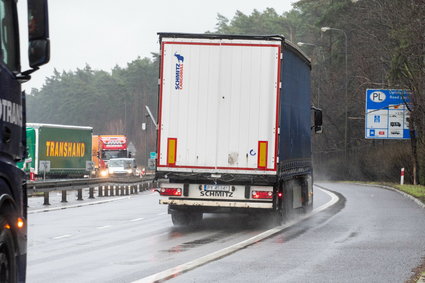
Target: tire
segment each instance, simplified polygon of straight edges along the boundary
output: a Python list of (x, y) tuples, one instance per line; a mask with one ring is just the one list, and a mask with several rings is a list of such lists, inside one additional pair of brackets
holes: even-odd
[(307, 204), (304, 208), (304, 214), (308, 214), (312, 212), (313, 208), (313, 202), (312, 200), (311, 204)]
[(288, 199), (287, 201), (288, 195), (288, 191), (285, 187), (285, 183), (281, 183), (279, 186), (279, 192), (281, 189), (281, 191), (283, 195), (283, 199), (282, 199), (278, 202), (278, 206), (276, 211), (272, 214), (274, 224), (279, 226), (287, 222), (288, 218)]
[(273, 215), (272, 214), (274, 224), (278, 226), (279, 226), (285, 223), (285, 220), (284, 213), (283, 209), (278, 209), (280, 210), (275, 211)]
[(10, 229), (4, 228), (8, 223), (4, 217), (5, 216), (0, 216), (0, 282), (16, 282), (16, 262), (15, 258), (16, 250), (14, 242), (12, 233)]
[(190, 221), (190, 218), (188, 213), (180, 212), (172, 212), (171, 215), (172, 221), (175, 227), (176, 226), (185, 226), (189, 225)]
[(203, 215), (202, 213), (188, 212), (172, 212), (171, 217), (172, 217), (172, 221), (175, 226), (181, 226), (196, 225), (200, 225), (202, 221)]
[(190, 225), (200, 225), (202, 222), (203, 217), (203, 213), (191, 213), (190, 218), (191, 218)]
[[(302, 193), (304, 201), (303, 206), (303, 212), (304, 214), (308, 214), (312, 212), (313, 208), (313, 200), (312, 198), (310, 204), (308, 204), (309, 198), (309, 183), (305, 178), (304, 181), (302, 185)], [(313, 186), (313, 182), (311, 178), (311, 186)]]

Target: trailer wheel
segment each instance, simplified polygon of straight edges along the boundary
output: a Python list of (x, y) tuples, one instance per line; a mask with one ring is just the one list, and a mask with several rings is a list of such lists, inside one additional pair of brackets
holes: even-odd
[(200, 225), (202, 221), (203, 217), (203, 213), (191, 213), (190, 217), (191, 219), (190, 224), (193, 225)]
[(287, 221), (288, 217), (288, 212), (287, 210), (288, 206), (287, 202), (288, 202), (287, 198), (288, 198), (287, 194), (287, 190), (284, 185), (284, 183), (280, 184), (281, 191), (283, 195), (283, 199), (278, 200), (277, 209), (274, 213), (273, 218), (275, 226), (276, 225), (281, 225), (285, 223)]
[(176, 211), (171, 213), (172, 221), (175, 226), (182, 226), (195, 225), (199, 225), (202, 221), (203, 215), (202, 213), (192, 212), (186, 212)]
[[(15, 256), (14, 256), (16, 252), (12, 233), (9, 225), (7, 221), (4, 216), (0, 216), (0, 282), (16, 282), (16, 267)], [(9, 229), (4, 227), (9, 226)]]
[(284, 224), (285, 220), (285, 217), (283, 209), (282, 208), (276, 211), (275, 212), (273, 216), (274, 224), (279, 226), (283, 224)]
[(184, 226), (189, 225), (190, 221), (190, 216), (188, 213), (184, 212), (172, 212), (171, 215), (172, 221), (175, 226)]
[[(306, 214), (311, 213), (311, 212), (313, 209), (313, 200), (312, 198), (309, 204), (309, 201), (311, 196), (309, 194), (310, 190), (312, 193), (312, 187), (313, 185), (312, 178), (309, 176), (303, 180), (302, 187), (303, 207), (303, 213)], [(306, 179), (310, 178), (310, 182)]]

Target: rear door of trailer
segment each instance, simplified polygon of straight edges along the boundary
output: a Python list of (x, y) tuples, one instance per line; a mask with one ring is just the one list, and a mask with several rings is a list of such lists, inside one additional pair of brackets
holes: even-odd
[(190, 172), (211, 172), (253, 174), (276, 174), (277, 164), (278, 121), (280, 85), (281, 40), (183, 38), (162, 37), (161, 48), (158, 149), (157, 171)]

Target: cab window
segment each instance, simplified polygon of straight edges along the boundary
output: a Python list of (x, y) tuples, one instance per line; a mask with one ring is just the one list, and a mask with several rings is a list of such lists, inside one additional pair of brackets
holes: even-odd
[(18, 71), (19, 67), (17, 57), (18, 59), (18, 41), (16, 37), (17, 35), (17, 23), (15, 17), (14, 9), (15, 1), (11, 0), (0, 0), (0, 62), (8, 67), (12, 71)]

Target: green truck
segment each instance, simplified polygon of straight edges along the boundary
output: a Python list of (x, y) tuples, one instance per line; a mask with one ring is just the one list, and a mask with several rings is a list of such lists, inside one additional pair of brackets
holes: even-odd
[(28, 173), (34, 173), (34, 176), (50, 178), (65, 178), (82, 177), (90, 173), (87, 169), (91, 168), (91, 161), (92, 135), (93, 127), (47, 124), (31, 123), (27, 123), (26, 127), (27, 147), (28, 154), (26, 159), (18, 164), (19, 167)]

